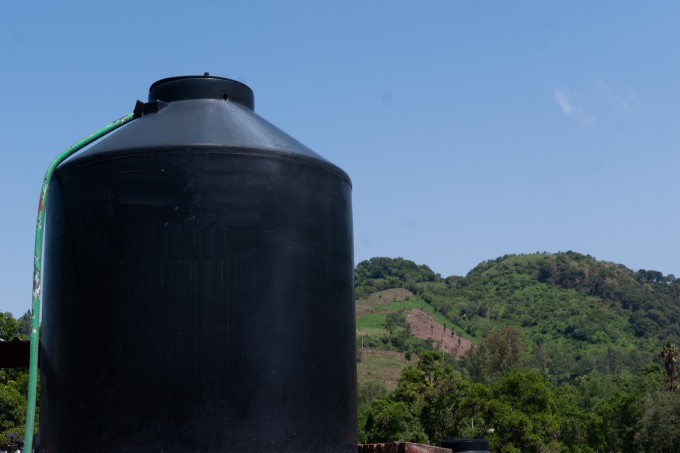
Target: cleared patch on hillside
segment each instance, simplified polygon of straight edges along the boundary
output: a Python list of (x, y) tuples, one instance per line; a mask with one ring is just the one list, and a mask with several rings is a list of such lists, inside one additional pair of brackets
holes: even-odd
[(402, 371), (406, 366), (411, 363), (404, 358), (404, 354), (399, 352), (371, 349), (360, 349), (361, 353), (361, 360), (357, 365), (358, 382), (365, 382), (374, 381), (383, 383), (390, 392), (395, 389)]
[(357, 316), (373, 313), (381, 306), (390, 304), (397, 301), (406, 300), (414, 296), (412, 292), (402, 288), (393, 288), (374, 293), (365, 298), (360, 299), (356, 301), (356, 305), (355, 312)]
[(406, 322), (412, 335), (423, 340), (431, 341), (436, 349), (442, 350), (458, 359), (471, 348), (471, 342), (452, 331), (438, 322), (430, 315), (418, 308), (414, 308), (406, 317)]

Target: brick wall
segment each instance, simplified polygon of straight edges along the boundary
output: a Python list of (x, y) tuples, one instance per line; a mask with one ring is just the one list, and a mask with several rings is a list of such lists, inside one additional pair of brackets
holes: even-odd
[(451, 449), (406, 442), (388, 442), (390, 443), (367, 444), (360, 444), (358, 447), (358, 453), (451, 453)]

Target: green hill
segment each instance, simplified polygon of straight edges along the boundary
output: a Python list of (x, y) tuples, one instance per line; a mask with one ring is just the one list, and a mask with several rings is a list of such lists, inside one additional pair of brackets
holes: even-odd
[(677, 363), (680, 353), (679, 343), (680, 279), (651, 270), (634, 271), (622, 265), (601, 261), (576, 252), (549, 254), (508, 255), (479, 264), (465, 276), (441, 277), (428, 267), (400, 258), (374, 258), (358, 264), (356, 269), (359, 427), (359, 438), (365, 442), (383, 442), (396, 438), (436, 444), (443, 436), (486, 436), (493, 451), (570, 452), (679, 451), (680, 439), (680, 391)]
[(660, 345), (680, 338), (680, 281), (656, 271), (642, 270), (635, 272), (622, 265), (597, 260), (590, 256), (572, 252), (551, 254), (508, 255), (481, 263), (464, 276), (441, 277), (428, 267), (400, 258), (375, 258), (359, 263), (356, 269), (358, 347), (397, 351), (409, 355), (426, 349), (445, 350), (443, 356), (463, 367), (467, 364), (454, 350), (446, 349), (442, 340), (416, 332), (406, 319), (415, 308), (431, 316), (431, 330), (448, 331), (453, 337), (477, 343), (506, 326), (521, 332), (523, 363), (544, 373), (554, 381), (572, 380), (595, 371), (605, 374), (634, 372), (653, 363)]

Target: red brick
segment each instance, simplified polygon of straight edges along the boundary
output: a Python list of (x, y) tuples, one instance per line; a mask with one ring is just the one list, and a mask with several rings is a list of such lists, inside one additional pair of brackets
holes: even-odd
[(358, 445), (358, 453), (451, 453), (451, 449), (426, 445), (407, 442), (388, 442), (390, 443), (370, 444), (362, 444)]
[(400, 452), (403, 451), (403, 453), (451, 453), (451, 450), (449, 448), (445, 448), (426, 445), (411, 443), (404, 443), (405, 446), (404, 450), (400, 450)]

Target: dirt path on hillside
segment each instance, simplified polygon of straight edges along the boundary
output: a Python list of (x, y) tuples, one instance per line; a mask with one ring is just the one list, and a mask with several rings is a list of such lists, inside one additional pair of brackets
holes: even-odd
[(452, 331), (436, 321), (428, 314), (419, 308), (415, 308), (409, 312), (406, 318), (406, 323), (409, 325), (410, 331), (415, 337), (433, 342), (436, 349), (441, 350), (443, 347), (444, 352), (453, 355), (457, 360), (471, 348), (471, 342)]

